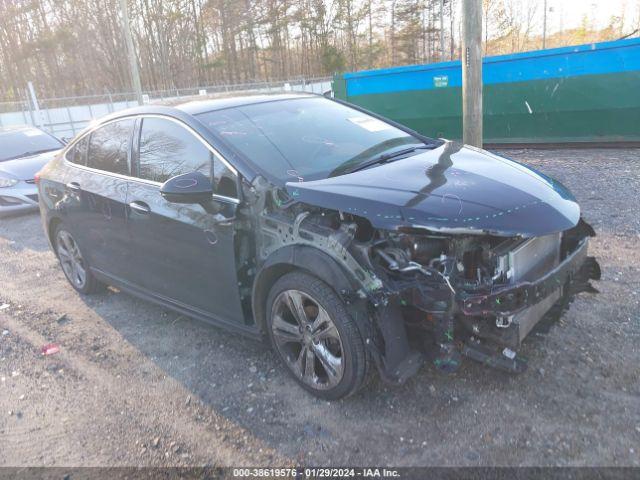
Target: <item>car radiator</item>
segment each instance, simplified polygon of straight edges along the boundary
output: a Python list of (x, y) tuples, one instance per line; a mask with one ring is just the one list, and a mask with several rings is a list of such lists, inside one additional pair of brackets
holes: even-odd
[[(561, 233), (554, 234), (528, 239), (503, 256), (499, 262), (499, 268), (507, 273), (507, 277), (511, 283), (515, 284), (525, 281), (534, 281), (559, 265), (560, 257)], [(517, 329), (517, 335), (511, 336), (514, 341), (514, 346), (518, 346), (545, 314), (562, 295), (562, 286), (537, 303), (514, 315), (507, 317), (499, 317), (495, 324), (500, 327)]]

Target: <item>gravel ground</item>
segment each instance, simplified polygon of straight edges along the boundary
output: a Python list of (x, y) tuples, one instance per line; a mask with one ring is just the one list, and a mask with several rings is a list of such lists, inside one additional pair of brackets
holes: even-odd
[[(547, 335), (532, 335), (521, 349), (531, 365), (526, 374), (512, 376), (468, 362), (454, 376), (442, 376), (428, 366), (401, 388), (390, 388), (376, 380), (357, 397), (330, 403), (312, 398), (290, 380), (266, 346), (222, 331), (111, 289), (97, 296), (81, 297), (68, 285), (45, 241), (37, 214), (0, 220), (0, 305), (9, 304), (0, 313), (0, 465), (244, 465), (329, 464), (414, 466), (424, 465), (640, 465), (640, 372), (638, 346), (640, 339), (640, 216), (640, 150), (509, 150), (504, 154), (537, 167), (566, 184), (581, 202), (586, 218), (598, 232), (591, 249), (601, 264), (604, 279), (596, 284), (600, 295), (581, 294)], [(40, 355), (43, 344), (57, 343), (61, 352), (48, 356)]]

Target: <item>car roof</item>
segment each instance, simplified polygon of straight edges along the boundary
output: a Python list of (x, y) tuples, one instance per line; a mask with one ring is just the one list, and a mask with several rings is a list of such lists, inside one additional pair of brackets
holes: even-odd
[(206, 112), (236, 107), (268, 102), (279, 101), (303, 98), (310, 98), (317, 97), (317, 95), (306, 93), (291, 93), (287, 94), (263, 94), (236, 96), (227, 97), (194, 101), (175, 106), (186, 113), (194, 115)]
[(143, 115), (166, 115), (174, 117), (190, 123), (187, 118), (201, 113), (235, 107), (255, 104), (298, 99), (305, 98), (325, 98), (317, 94), (299, 93), (285, 94), (246, 95), (194, 101), (176, 105), (147, 104), (116, 111), (108, 115), (102, 117), (94, 121), (88, 128), (114, 120), (130, 116)]

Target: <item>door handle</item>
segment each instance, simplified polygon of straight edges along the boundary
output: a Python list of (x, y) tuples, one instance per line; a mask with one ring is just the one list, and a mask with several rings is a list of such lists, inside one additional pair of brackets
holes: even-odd
[(80, 191), (81, 188), (79, 183), (75, 182), (70, 182), (66, 184), (66, 186), (67, 188), (74, 191)]
[(145, 203), (140, 201), (134, 201), (129, 203), (129, 207), (136, 212), (142, 214), (147, 214), (151, 211), (149, 206)]
[(236, 218), (235, 216), (226, 218), (218, 219), (214, 221), (214, 225), (223, 227), (230, 226), (235, 222)]

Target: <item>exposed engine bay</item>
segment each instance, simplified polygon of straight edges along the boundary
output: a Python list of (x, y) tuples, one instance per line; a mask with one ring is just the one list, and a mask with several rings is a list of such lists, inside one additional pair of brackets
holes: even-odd
[[(444, 233), (416, 226), (387, 230), (376, 228), (364, 217), (344, 212), (316, 207), (296, 201), (284, 192), (257, 181), (245, 193), (252, 211), (243, 218), (257, 219), (257, 224), (245, 224), (244, 228), (250, 231), (258, 265), (246, 264), (240, 276), (246, 285), (259, 283), (259, 274), (277, 263), (271, 260), (278, 252), (294, 249), (316, 249), (327, 255), (327, 259), (310, 257), (302, 267), (314, 273), (326, 270), (326, 263), (335, 262), (349, 283), (331, 282), (351, 311), (383, 379), (393, 383), (402, 383), (428, 361), (444, 372), (456, 371), (464, 356), (510, 372), (522, 372), (527, 364), (516, 352), (522, 341), (545, 316), (564, 309), (574, 294), (583, 291), (594, 291), (587, 281), (600, 277), (598, 263), (586, 254), (588, 238), (596, 233), (582, 220), (570, 230), (532, 238), (495, 236), (486, 234)], [(254, 314), (259, 320), (261, 295), (254, 291)], [(246, 296), (251, 298), (252, 292), (247, 289)], [(297, 254), (290, 253), (288, 262)]]

